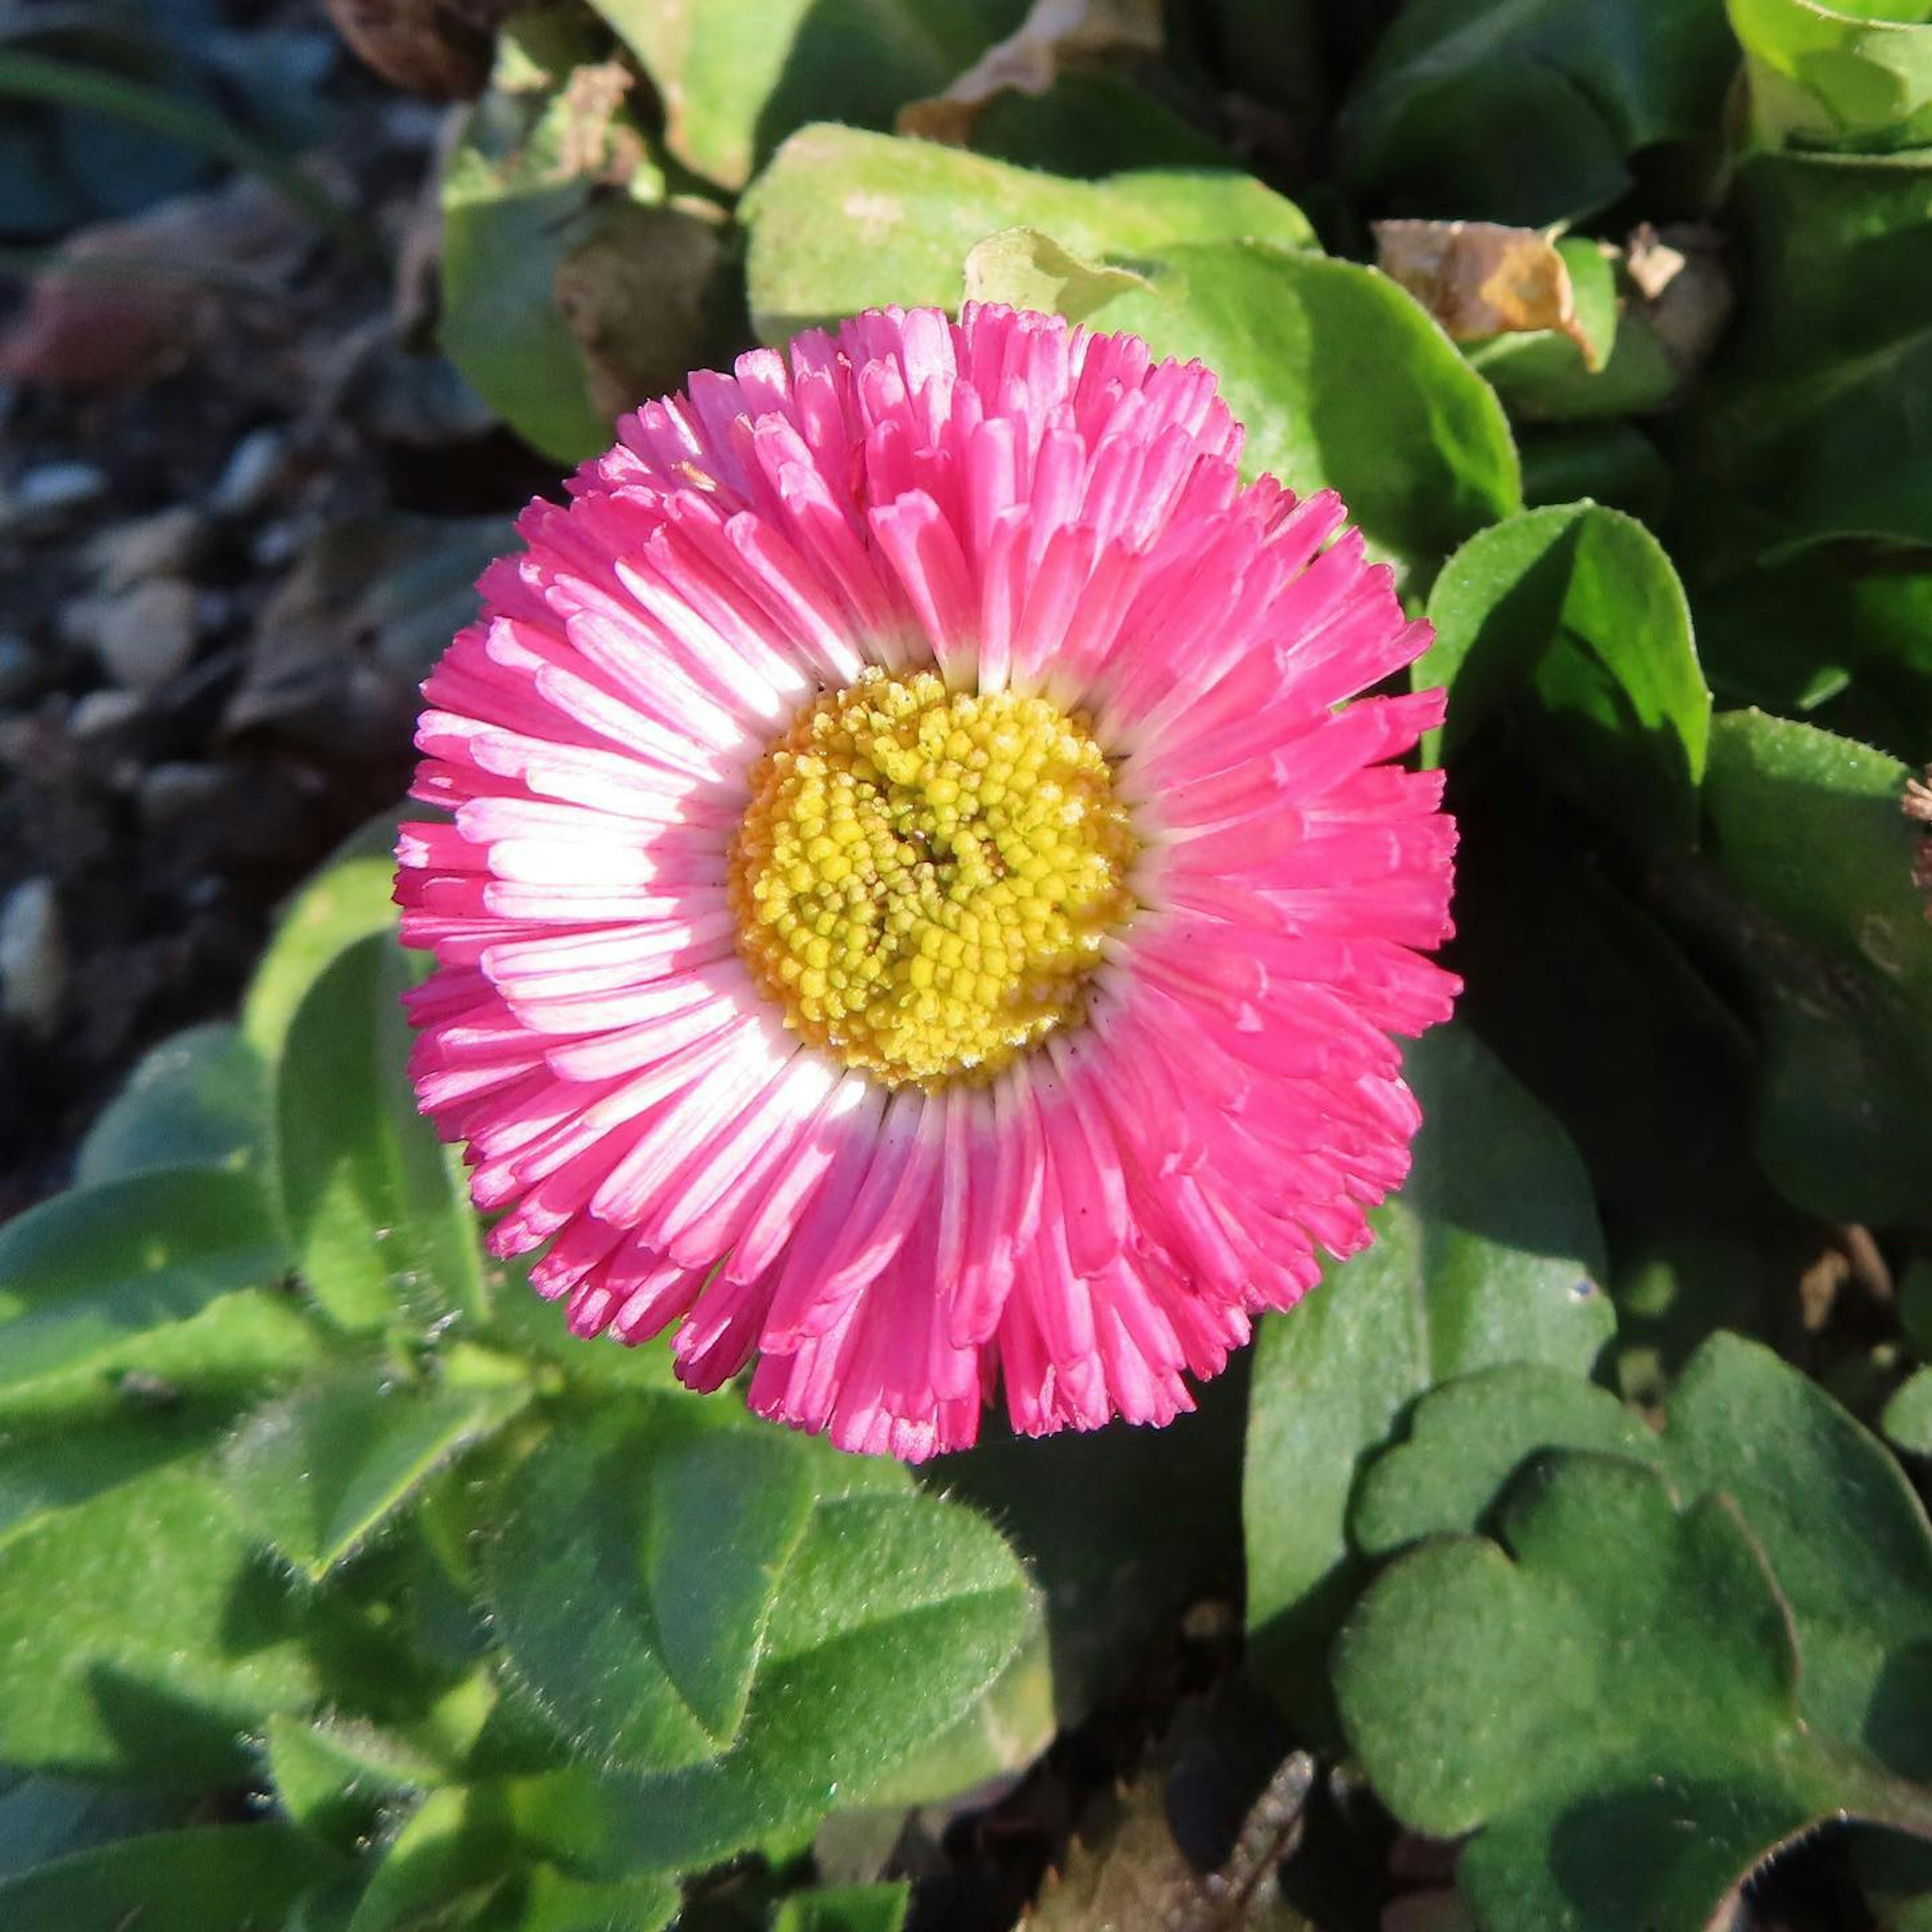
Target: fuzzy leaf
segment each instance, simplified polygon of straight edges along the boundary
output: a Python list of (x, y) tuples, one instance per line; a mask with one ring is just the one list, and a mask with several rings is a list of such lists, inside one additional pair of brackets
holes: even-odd
[(485, 1388), (392, 1389), (364, 1370), (348, 1370), (308, 1384), (249, 1419), (224, 1458), (224, 1479), (250, 1526), (278, 1555), (315, 1582), (358, 1552), (400, 1509), (440, 1466), (501, 1427), (530, 1398), (527, 1384)]
[[(1036, 1612), (1023, 1573), (999, 1537), (965, 1508), (904, 1492), (903, 1471), (774, 1432), (679, 1396), (562, 1432), (512, 1479), (488, 1568), (489, 1598), (514, 1670), (556, 1724), (640, 1775), (611, 1780), (606, 1795), (620, 1808), (597, 1827), (635, 1870), (680, 1870), (811, 1824), (833, 1804), (860, 1802), (986, 1691), (1017, 1650)], [(526, 1794), (532, 1833), (562, 1832), (574, 1860), (595, 1856), (570, 1839), (583, 1807), (567, 1782), (553, 1795)], [(658, 1633), (665, 1627), (698, 1631), (708, 1620), (730, 1638), (679, 1663)], [(703, 1564), (662, 1562), (659, 1552), (692, 1538), (714, 1553)], [(740, 1516), (719, 1514), (727, 1493), (742, 1498)]]
[(368, 934), (394, 928), (397, 916), (394, 901), (395, 819), (391, 815), (374, 821), (351, 837), (291, 898), (257, 966), (243, 1006), (239, 1026), (243, 1036), (272, 1069), (280, 1057), (296, 1012), (314, 982), (340, 953)]
[(1688, 908), (1753, 984), (1766, 1042), (1756, 1123), (1758, 1154), (1773, 1182), (1796, 1204), (1828, 1220), (1911, 1226), (1923, 1220), (1926, 1184), (1925, 1122), (1932, 1105), (1932, 926), (1911, 881), (1915, 838), (1899, 808), (1907, 769), (1884, 754), (1804, 724), (1744, 711), (1724, 715), (1714, 728), (1704, 796), (1707, 850), (1720, 894), (1695, 899)]
[(1654, 0), (1634, 15), (1622, 0), (1415, 0), (1382, 35), (1343, 110), (1337, 130), (1343, 176), (1355, 184), (1378, 186), (1406, 213), (1544, 225), (1586, 213), (1615, 200), (1629, 183), (1626, 157), (1657, 142), (1710, 136), (1737, 59), (1718, 0)]
[(900, 1882), (880, 1885), (818, 1888), (795, 1894), (782, 1902), (773, 1921), (772, 1932), (903, 1932), (910, 1896), (910, 1886)]
[(1538, 1362), (1585, 1376), (1612, 1332), (1600, 1232), (1586, 1174), (1562, 1132), (1468, 1033), (1455, 1026), (1436, 1030), (1407, 1051), (1405, 1070), (1424, 1112), (1406, 1189), (1375, 1215), (1377, 1240), (1366, 1252), (1336, 1268), (1300, 1307), (1264, 1322), (1256, 1358), (1243, 1496), (1249, 1570), (1248, 1618), (1256, 1668), (1300, 1716), (1319, 1718), (1324, 1706), (1322, 1652), (1360, 1583), (1360, 1564), (1345, 1534), (1349, 1498), (1364, 1460), (1389, 1438), (1406, 1406), (1435, 1384), (1502, 1363)]
[(1350, 1740), (1382, 1798), (1409, 1827), (1441, 1838), (1478, 1834), (1461, 1856), (1458, 1880), (1480, 1923), (1493, 1932), (1626, 1932), (1632, 1925), (1703, 1927), (1735, 1885), (1792, 1835), (1848, 1810), (1932, 1829), (1932, 1802), (1805, 1729), (1796, 1701), (1799, 1661), (1783, 1604), (1762, 1552), (1728, 1503), (1711, 1496), (1680, 1513), (1658, 1474), (1619, 1457), (1563, 1451), (1533, 1463), (1505, 1498), (1497, 1543), (1463, 1536), (1426, 1541), (1394, 1563), (1370, 1590), (1336, 1642), (1336, 1689)]
[(220, 1484), (202, 1466), (186, 1462), (155, 1468), (42, 1521), (0, 1549), (0, 1757), (25, 1766), (165, 1777), (177, 1790), (247, 1774), (240, 1734), (274, 1711), (304, 1708), (318, 1694), (316, 1672), (280, 1582), (254, 1558), (251, 1540)]
[(326, 1853), (287, 1826), (267, 1821), (249, 1825), (205, 1827), (130, 1838), (74, 1854), (0, 1883), (0, 1920), (13, 1932), (94, 1932), (94, 1928), (140, 1928), (140, 1932), (279, 1932), (302, 1894), (328, 1876), (336, 1868)]
[(1246, 468), (1272, 472), (1300, 495), (1334, 488), (1378, 554), (1426, 569), (1480, 527), (1522, 508), (1520, 466), (1498, 398), (1413, 298), (1386, 276), (1354, 264), (1251, 241), (1163, 246), (1136, 266), (1152, 285), (1112, 298), (1091, 317), (1094, 327), (1140, 333), (1160, 354), (1198, 358), (1217, 372), (1226, 399), (1247, 429)]
[(1432, 590), (1428, 608), (1436, 639), (1411, 673), (1415, 688), (1448, 687), (1448, 721), (1424, 747), (1432, 762), (1453, 758), (1489, 716), (1514, 701), (1533, 714), (1522, 736), (1547, 779), (1616, 824), (1636, 824), (1651, 838), (1688, 838), (1694, 830), (1710, 729), (1711, 702), (1693, 645), (1689, 607), (1668, 555), (1643, 526), (1619, 512), (1586, 502), (1529, 512), (1478, 533), (1451, 557)]
[(412, 970), (393, 937), (384, 932), (359, 940), (330, 962), (308, 992), (291, 1024), (276, 1076), (277, 1153), (282, 1203), (302, 1276), (319, 1305), (337, 1325), (351, 1332), (373, 1332), (394, 1321), (430, 1319), (449, 1310), (478, 1310), (482, 1303), (482, 1262), (475, 1221), (454, 1163), (416, 1110), (406, 1071), (410, 1031), (400, 1002)]
[(935, 145), (824, 125), (808, 128), (789, 140), (746, 196), (740, 212), (750, 232), (746, 276), (754, 326), (768, 343), (884, 304), (958, 307), (967, 256), (986, 238), (1018, 226), (1040, 230), (1082, 261), (1136, 269), (1139, 258), (1182, 242), (1253, 236), (1292, 250), (1313, 246), (1313, 231), (1296, 206), (1234, 170), (1150, 168), (1088, 182), (1064, 179)]
[(1817, 1385), (1760, 1344), (1721, 1333), (1712, 1337), (1687, 1367), (1672, 1400), (1666, 1449), (1687, 1491), (1710, 1490), (1729, 1497), (1763, 1548), (1790, 1606), (1803, 1659), (1797, 1706), (1807, 1725), (1821, 1736), (1856, 1743), (1897, 1775), (1932, 1783), (1932, 1528), (1912, 1486), (1883, 1448)]
[(268, 1132), (266, 1078), (260, 1057), (235, 1026), (217, 1022), (185, 1030), (149, 1050), (90, 1129), (76, 1156), (75, 1184), (85, 1186), (164, 1168), (205, 1167), (259, 1173), (266, 1162)]
[(1932, 17), (1912, 0), (1856, 0), (1834, 7), (1816, 0), (1726, 0), (1730, 22), (1747, 55), (1754, 130), (1766, 144), (1829, 148), (1870, 153), (1932, 144)]
[(384, 1806), (442, 1782), (440, 1770), (433, 1760), (404, 1742), (350, 1720), (310, 1720), (289, 1714), (271, 1715), (265, 1727), (266, 1766), (278, 1802), (290, 1818), (315, 1838), (351, 1850), (371, 1834)]
[(134, 1376), (181, 1388), (230, 1388), (302, 1366), (315, 1352), (316, 1337), (292, 1306), (251, 1291), (278, 1279), (288, 1260), (256, 1180), (244, 1174), (189, 1169), (150, 1172), (56, 1196), (0, 1228), (0, 1412), (111, 1412), (123, 1378)]
[(687, 166), (726, 189), (742, 188), (786, 136), (810, 120), (885, 129), (901, 106), (938, 92), (1022, 19), (1024, 0), (712, 0), (695, 9), (670, 0), (592, 0), (598, 10), (628, 43), (656, 83), (665, 103), (667, 146)]
[(1483, 1370), (1442, 1385), (1420, 1399), (1406, 1438), (1370, 1462), (1352, 1493), (1348, 1526), (1352, 1541), (1367, 1557), (1384, 1557), (1428, 1535), (1474, 1532), (1514, 1473), (1536, 1454), (1550, 1448), (1594, 1450), (1663, 1466), (1664, 1452), (1654, 1433), (1609, 1393), (1571, 1374), (1540, 1365), (1522, 1364)]

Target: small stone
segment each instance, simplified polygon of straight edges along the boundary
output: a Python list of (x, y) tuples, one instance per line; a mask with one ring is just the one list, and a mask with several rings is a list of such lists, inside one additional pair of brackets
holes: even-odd
[(190, 562), (202, 530), (202, 520), (195, 508), (184, 504), (130, 521), (114, 524), (96, 534), (86, 545), (83, 556), (100, 591), (112, 595), (151, 578), (180, 574)]
[(68, 612), (63, 628), (76, 640), (89, 645), (116, 682), (131, 690), (152, 692), (185, 668), (193, 655), (196, 634), (195, 592), (178, 578), (150, 578), (115, 596), (81, 600)]
[(208, 507), (216, 515), (243, 518), (262, 508), (271, 497), (283, 466), (285, 446), (284, 432), (272, 427), (263, 427), (247, 434), (235, 447), (208, 499)]
[(37, 466), (21, 475), (10, 494), (10, 506), (17, 514), (33, 514), (77, 508), (98, 500), (109, 490), (109, 480), (104, 472), (93, 465), (77, 462), (58, 462)]
[(279, 520), (263, 524), (256, 532), (249, 546), (250, 556), (256, 564), (265, 568), (280, 568), (292, 562), (302, 546), (302, 536), (292, 522)]
[(68, 734), (76, 740), (92, 740), (106, 737), (133, 723), (141, 714), (144, 707), (140, 697), (130, 692), (104, 688), (88, 692), (76, 700), (68, 719)]
[(44, 876), (31, 878), (16, 886), (0, 908), (0, 1016), (38, 1035), (50, 1034), (58, 1023), (63, 1001), (67, 968), (58, 899), (52, 880)]
[(164, 826), (190, 820), (218, 805), (230, 794), (234, 782), (231, 772), (220, 765), (184, 761), (172, 761), (156, 765), (146, 772), (140, 786), (140, 808), (144, 821), (152, 826)]

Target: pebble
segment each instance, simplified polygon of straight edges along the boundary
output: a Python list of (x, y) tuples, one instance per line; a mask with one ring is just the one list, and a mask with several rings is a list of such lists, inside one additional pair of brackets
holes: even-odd
[(26, 880), (14, 889), (0, 908), (0, 1015), (38, 1034), (50, 1034), (58, 1023), (64, 998), (66, 968), (58, 904), (52, 880), (41, 875)]
[(248, 433), (236, 446), (208, 499), (208, 508), (218, 516), (244, 518), (265, 507), (273, 492), (283, 466), (285, 448), (284, 432), (272, 427), (263, 427)]
[(79, 462), (57, 462), (38, 465), (19, 476), (10, 495), (9, 509), (19, 514), (32, 514), (76, 508), (92, 502), (106, 494), (110, 480), (104, 472), (92, 465)]
[(176, 506), (148, 516), (112, 525), (94, 535), (85, 548), (85, 560), (99, 590), (110, 593), (122, 591), (147, 578), (181, 574), (190, 562), (202, 534), (202, 519), (194, 507)]
[(127, 691), (101, 688), (86, 694), (76, 702), (68, 718), (68, 735), (78, 741), (104, 738), (135, 722), (144, 708), (141, 697)]
[(157, 576), (118, 593), (74, 600), (64, 612), (61, 626), (65, 636), (92, 649), (112, 680), (126, 688), (142, 692), (153, 691), (184, 669), (193, 656), (196, 633), (196, 595), (192, 587), (177, 578)]
[(220, 765), (186, 761), (172, 761), (157, 764), (147, 772), (140, 783), (139, 802), (143, 820), (151, 826), (164, 826), (194, 818), (220, 802), (232, 790), (234, 775)]

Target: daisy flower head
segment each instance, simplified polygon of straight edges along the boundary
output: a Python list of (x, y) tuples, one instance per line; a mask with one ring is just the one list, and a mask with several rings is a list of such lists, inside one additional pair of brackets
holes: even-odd
[(458, 636), (425, 685), (415, 796), (448, 816), (404, 827), (398, 854), (404, 938), (437, 961), (410, 1000), (417, 1095), (446, 1138), (464, 1142), (496, 1254), (545, 1250), (530, 1275), (579, 1334), (638, 1342), (670, 1328), (680, 1377), (708, 1390), (750, 1366), (752, 1406), (848, 1448), (914, 1459), (969, 1444), (998, 1392), (1022, 1432), (1172, 1420), (1267, 1310), (1284, 1309), (1370, 1236), (1363, 1212), (1402, 1180), (1418, 1117), (1394, 1042), (1447, 1016), (1456, 982), (1423, 955), (1446, 936), (1454, 836), (1436, 774), (1393, 763), (1443, 716), (1441, 693), (1361, 697), (1426, 647), (1335, 497), (1239, 479), (1240, 432), (1208, 371), (1047, 316), (970, 304), (961, 315), (884, 310), (752, 354), (623, 420), (616, 446), (521, 520), (525, 548), (484, 574), (484, 616)]

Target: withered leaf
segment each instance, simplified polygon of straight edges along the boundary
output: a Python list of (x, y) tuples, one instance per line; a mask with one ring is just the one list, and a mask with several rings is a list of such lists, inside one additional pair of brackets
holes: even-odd
[(1520, 332), (1556, 331), (1574, 340), (1588, 370), (1600, 367), (1604, 354), (1579, 324), (1570, 272), (1549, 232), (1486, 222), (1402, 219), (1375, 223), (1378, 268), (1419, 300), (1455, 341), (1462, 342)]
[(1036, 96), (1047, 92), (1064, 68), (1158, 55), (1163, 45), (1160, 0), (1034, 0), (1025, 20), (1013, 33), (992, 47), (940, 94), (905, 105), (897, 117), (898, 132), (954, 146), (966, 145), (983, 107), (1000, 94), (1011, 90)]

